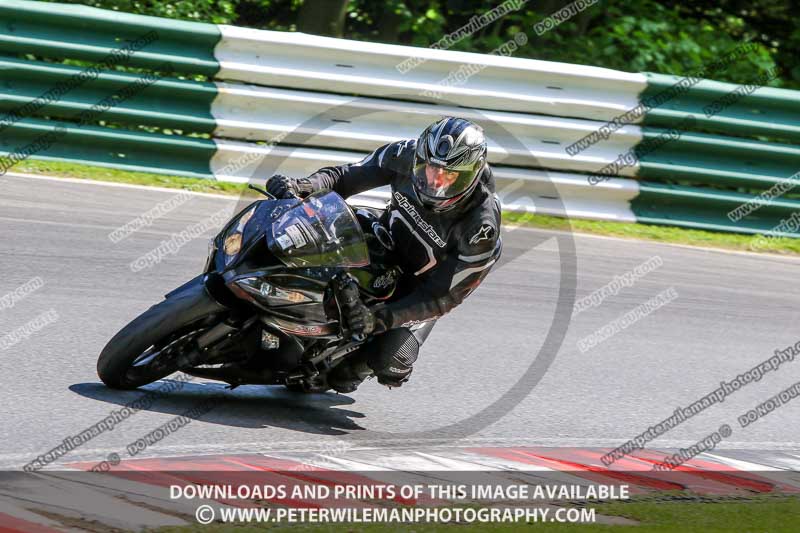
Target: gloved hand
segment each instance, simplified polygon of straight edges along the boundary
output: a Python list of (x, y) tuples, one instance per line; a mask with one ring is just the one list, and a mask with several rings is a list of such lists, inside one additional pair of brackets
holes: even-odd
[(368, 336), (374, 332), (376, 328), (376, 316), (363, 302), (359, 301), (344, 310), (346, 322), (354, 337), (364, 337)]
[(391, 315), (387, 309), (381, 304), (369, 307), (359, 301), (357, 305), (346, 311), (348, 323), (354, 333), (361, 333), (366, 336), (369, 335), (378, 335), (383, 333), (392, 328), (392, 320)]
[(267, 191), (278, 199), (288, 199), (298, 197), (298, 191), (294, 180), (283, 175), (276, 174), (267, 180), (266, 187)]
[(388, 309), (379, 304), (372, 309), (365, 305), (361, 299), (358, 283), (350, 273), (334, 277), (332, 281), (340, 309), (342, 322), (355, 341), (360, 341), (372, 334), (381, 333), (389, 329), (390, 323)]

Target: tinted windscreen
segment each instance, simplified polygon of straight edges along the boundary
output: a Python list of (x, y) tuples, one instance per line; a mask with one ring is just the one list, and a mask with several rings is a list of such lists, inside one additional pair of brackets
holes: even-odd
[(268, 237), (268, 244), (272, 252), (287, 266), (293, 268), (322, 266), (343, 267), (361, 267), (369, 264), (369, 258), (366, 242), (360, 227), (350, 208), (340, 196), (333, 192), (319, 192), (311, 195), (283, 214), (272, 224), (271, 233)]

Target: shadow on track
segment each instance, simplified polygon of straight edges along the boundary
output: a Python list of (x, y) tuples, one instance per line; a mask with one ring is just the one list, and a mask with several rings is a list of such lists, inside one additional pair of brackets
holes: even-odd
[[(192, 383), (176, 382), (167, 379), (130, 391), (111, 390), (100, 383), (80, 383), (69, 386), (70, 391), (85, 397), (123, 407), (138, 399), (132, 407), (140, 407), (130, 418), (140, 417), (144, 411), (181, 416), (208, 423), (245, 428), (283, 428), (305, 433), (325, 435), (343, 435), (356, 430), (364, 430), (353, 419), (364, 418), (364, 413), (340, 408), (355, 403), (353, 398), (333, 393), (309, 394), (290, 392), (282, 386), (242, 386), (232, 390), (226, 389), (225, 385), (214, 383)], [(221, 399), (211, 410), (196, 418), (186, 413), (195, 407), (216, 397)], [(158, 393), (160, 389), (171, 382), (180, 388), (168, 393)], [(144, 397), (149, 394), (159, 394), (147, 402)]]

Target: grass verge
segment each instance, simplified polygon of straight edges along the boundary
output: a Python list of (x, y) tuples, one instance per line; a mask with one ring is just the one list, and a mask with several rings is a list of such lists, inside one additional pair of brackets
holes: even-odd
[(689, 229), (669, 226), (662, 226), (634, 223), (577, 219), (565, 219), (551, 216), (523, 213), (503, 213), (503, 224), (516, 224), (528, 227), (535, 227), (614, 237), (696, 246), (761, 253), (769, 253), (787, 255), (800, 255), (800, 239), (782, 238), (770, 238), (765, 240), (765, 244), (756, 249), (751, 248), (754, 236), (750, 235)]
[(34, 160), (29, 159), (18, 163), (9, 172), (16, 172), (57, 177), (83, 179), (89, 180), (180, 189), (190, 189), (196, 192), (237, 195), (247, 190), (246, 185), (184, 177), (128, 171), (69, 163)]
[[(569, 219), (535, 214), (506, 212), (503, 223), (523, 226), (659, 242), (733, 250), (793, 255), (800, 255), (800, 239), (782, 238), (766, 239), (767, 243), (756, 251), (750, 248), (754, 236), (738, 234), (687, 229), (674, 227), (618, 222)], [(247, 189), (245, 185), (165, 175), (126, 171), (68, 163), (33, 160), (26, 160), (15, 166), (12, 171), (34, 174), (63, 177), (181, 189), (191, 189), (197, 192), (254, 196), (258, 195)]]
[(770, 496), (739, 500), (709, 500), (699, 499), (640, 501), (635, 500), (591, 505), (596, 511), (599, 523), (601, 515), (607, 523), (612, 516), (627, 519), (626, 525), (609, 523), (581, 524), (546, 523), (474, 524), (257, 524), (227, 524), (203, 526), (168, 527), (157, 529), (157, 533), (185, 533), (191, 531), (202, 531), (206, 533), (253, 533), (264, 530), (287, 531), (294, 533), (323, 533), (345, 531), (349, 533), (375, 533), (384, 532), (397, 533), (411, 531), (417, 533), (462, 532), (479, 533), (492, 532), (509, 533), (528, 530), (538, 530), (556, 533), (562, 533), (618, 531), (636, 533), (724, 533), (740, 531), (787, 533), (800, 531), (800, 499), (795, 497), (779, 497)]

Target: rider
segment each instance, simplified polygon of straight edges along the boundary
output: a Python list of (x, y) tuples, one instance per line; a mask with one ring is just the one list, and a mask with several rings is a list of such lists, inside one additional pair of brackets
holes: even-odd
[(500, 203), (495, 194), (492, 172), (487, 162), (487, 147), (482, 128), (465, 119), (446, 117), (428, 126), (419, 138), (394, 142), (381, 147), (357, 163), (323, 168), (306, 178), (292, 179), (277, 174), (267, 181), (267, 190), (278, 198), (294, 195), (302, 197), (319, 190), (333, 190), (345, 198), (380, 186), (391, 185), (391, 202), (381, 220), (390, 231), (404, 280), (414, 288), (393, 302), (369, 307), (360, 302), (344, 318), (352, 330), (373, 336), (364, 346), (332, 370), (328, 377), (329, 386), (340, 392), (352, 392), (367, 377), (373, 373), (381, 384), (394, 388), (408, 380), (421, 345), (427, 337), (436, 319), (457, 306), (480, 284), (500, 255), (502, 246), (499, 231), (501, 219)]

